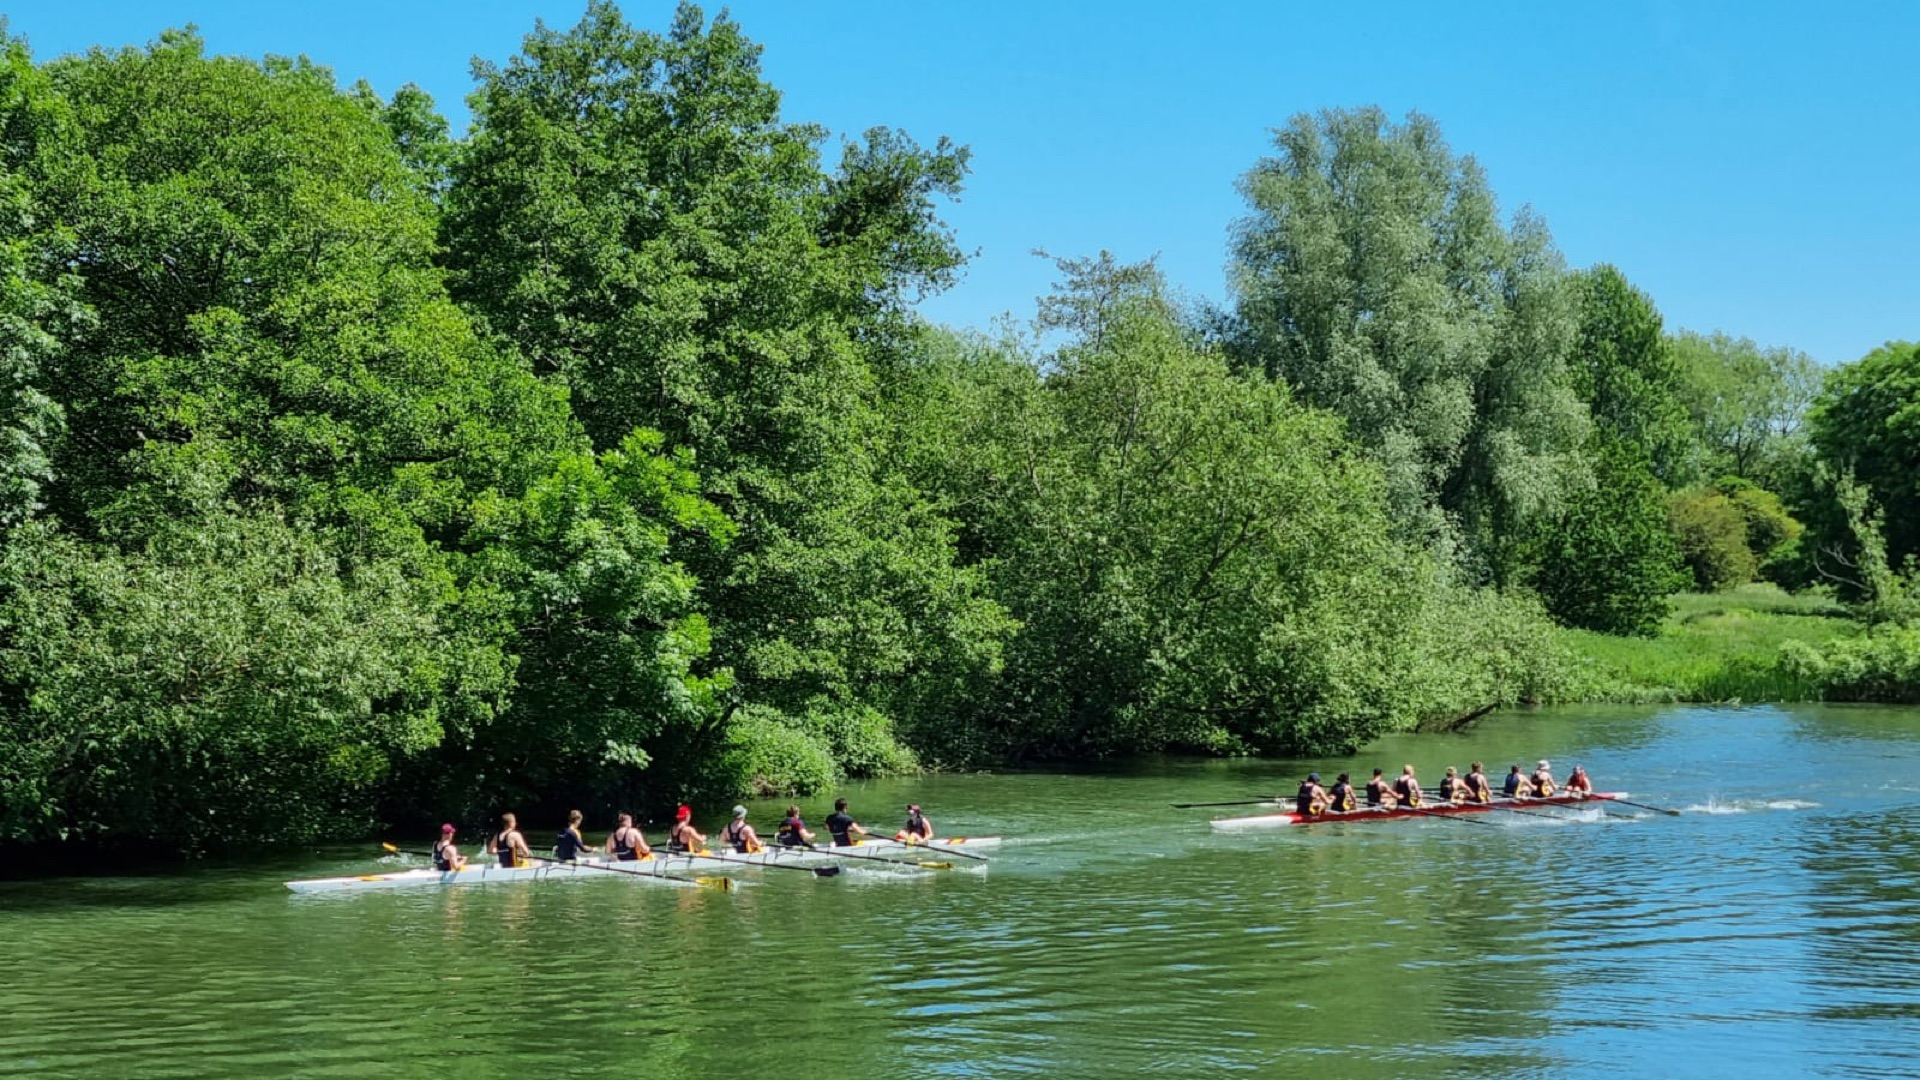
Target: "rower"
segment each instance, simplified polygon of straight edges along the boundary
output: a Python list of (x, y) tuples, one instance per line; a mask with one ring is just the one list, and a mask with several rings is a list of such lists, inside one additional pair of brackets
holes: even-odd
[(1537, 767), (1530, 779), (1530, 794), (1534, 797), (1544, 798), (1552, 796), (1555, 792), (1556, 786), (1553, 778), (1549, 761), (1542, 759), (1537, 763)]
[(1391, 786), (1384, 778), (1382, 769), (1376, 767), (1373, 771), (1372, 779), (1368, 783), (1366, 789), (1367, 805), (1371, 808), (1384, 807), (1391, 810), (1398, 800)]
[(696, 852), (704, 849), (706, 842), (704, 835), (695, 830), (690, 823), (692, 811), (689, 806), (682, 804), (676, 810), (675, 821), (668, 834), (668, 852), (683, 853)]
[(517, 828), (517, 820), (515, 814), (508, 812), (501, 815), (502, 830), (493, 839), (489, 850), (498, 860), (499, 866), (508, 868), (529, 865), (531, 854), (524, 838)]
[(1469, 800), (1483, 804), (1490, 803), (1493, 797), (1491, 787), (1481, 762), (1474, 761), (1464, 783), (1467, 789)]
[(1394, 790), (1399, 802), (1411, 807), (1419, 807), (1423, 800), (1423, 793), (1416, 776), (1414, 766), (1408, 764), (1403, 767), (1402, 775), (1394, 782)]
[(779, 843), (785, 847), (810, 846), (815, 835), (806, 828), (797, 805), (790, 805), (787, 809), (786, 816), (779, 829), (778, 835)]
[(1296, 814), (1302, 817), (1317, 817), (1326, 810), (1329, 800), (1327, 793), (1321, 786), (1319, 776), (1316, 772), (1311, 774), (1300, 784), (1296, 799)]
[(736, 805), (733, 809), (733, 819), (722, 831), (722, 841), (732, 846), (736, 853), (745, 854), (759, 853), (763, 849), (752, 826), (746, 820), (748, 811), (743, 805)]
[(1503, 785), (1503, 797), (1509, 799), (1521, 798), (1524, 794), (1522, 788), (1526, 781), (1521, 772), (1521, 767), (1517, 763), (1512, 765)]
[(467, 861), (466, 857), (460, 854), (454, 845), (455, 827), (450, 823), (442, 825), (440, 839), (434, 844), (432, 852), (434, 868), (439, 871), (456, 871), (464, 868)]
[(1343, 772), (1338, 775), (1336, 782), (1328, 793), (1328, 813), (1350, 813), (1356, 809), (1355, 791), (1350, 779), (1350, 773)]
[(1468, 794), (1467, 785), (1459, 778), (1456, 767), (1447, 766), (1443, 777), (1438, 786), (1438, 797), (1441, 801), (1458, 804), (1466, 801)]
[(582, 812), (577, 809), (570, 811), (566, 827), (557, 834), (554, 852), (557, 859), (563, 862), (576, 862), (579, 857), (592, 851), (591, 847), (584, 839), (580, 832), (580, 826), (583, 820)]
[(863, 837), (868, 835), (868, 830), (864, 829), (848, 812), (847, 800), (843, 797), (835, 800), (834, 812), (825, 819), (825, 825), (832, 839), (832, 843), (837, 846), (852, 846), (857, 843), (855, 836)]
[(607, 854), (617, 861), (636, 861), (643, 857), (650, 857), (652, 852), (640, 830), (635, 827), (633, 815), (627, 812), (618, 814), (616, 831), (610, 834), (606, 843)]
[(1565, 791), (1569, 794), (1587, 795), (1592, 793), (1593, 787), (1590, 779), (1583, 767), (1576, 763), (1565, 786)]
[(909, 804), (907, 808), (908, 816), (904, 827), (893, 836), (896, 841), (911, 844), (924, 844), (930, 842), (935, 835), (931, 822), (922, 813), (919, 804)]

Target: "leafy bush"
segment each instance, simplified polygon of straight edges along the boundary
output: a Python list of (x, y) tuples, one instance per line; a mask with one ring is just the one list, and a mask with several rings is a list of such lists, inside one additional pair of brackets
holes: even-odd
[(728, 723), (724, 745), (714, 767), (712, 779), (714, 790), (737, 792), (746, 791), (762, 797), (811, 794), (830, 788), (839, 777), (831, 750), (821, 738), (794, 725), (789, 718), (766, 706), (748, 706), (738, 711)]
[(891, 720), (877, 710), (863, 705), (838, 706), (823, 700), (807, 712), (803, 721), (806, 730), (825, 743), (844, 774), (853, 777), (874, 777), (913, 772), (918, 766), (915, 754), (896, 740)]
[(1669, 533), (1661, 486), (1649, 470), (1643, 456), (1620, 442), (1602, 442), (1595, 459), (1595, 484), (1567, 500), (1564, 511), (1544, 524), (1532, 546), (1535, 569), (1531, 582), (1549, 610), (1562, 624), (1609, 633), (1643, 635), (1652, 634), (1667, 611), (1667, 596), (1680, 585), (1679, 554)]
[(1698, 589), (1711, 592), (1732, 588), (1751, 581), (1757, 568), (1757, 562), (1749, 545), (1747, 520), (1739, 506), (1726, 496), (1712, 489), (1698, 488), (1674, 494), (1668, 503), (1671, 532)]
[(1780, 666), (1784, 672), (1817, 686), (1823, 700), (1920, 704), (1920, 626), (1883, 624), (1857, 637), (1841, 639), (1819, 646), (1790, 641), (1781, 651)]

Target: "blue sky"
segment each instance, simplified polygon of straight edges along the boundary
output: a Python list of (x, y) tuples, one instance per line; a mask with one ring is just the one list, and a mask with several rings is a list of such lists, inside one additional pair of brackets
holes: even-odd
[[(1671, 327), (1718, 329), (1844, 362), (1889, 339), (1920, 337), (1920, 81), (1913, 68), (1920, 4), (1615, 3), (1547, 13), (1543, 4), (934, 3), (748, 1), (730, 10), (765, 50), (766, 74), (784, 92), (787, 116), (847, 133), (886, 123), (929, 143), (942, 133), (974, 148), (974, 177), (947, 217), (975, 258), (962, 285), (923, 308), (934, 319), (981, 327), (1003, 311), (1025, 316), (1053, 275), (1029, 250), (1158, 258), (1171, 280), (1195, 295), (1223, 296), (1228, 227), (1243, 211), (1233, 181), (1270, 147), (1268, 130), (1300, 111), (1368, 103), (1435, 116), (1456, 150), (1477, 156), (1508, 211), (1527, 203), (1544, 216), (1572, 265), (1612, 262), (1657, 300)], [(537, 18), (565, 27), (577, 22), (585, 0), (332, 0), (324, 5), (227, 0), (14, 0), (9, 21), (42, 58), (95, 45), (143, 44), (165, 27), (195, 22), (217, 53), (306, 53), (349, 82), (364, 77), (384, 94), (410, 80), (426, 88), (461, 128), (472, 56), (504, 60)], [(671, 2), (627, 0), (633, 21), (664, 29)]]

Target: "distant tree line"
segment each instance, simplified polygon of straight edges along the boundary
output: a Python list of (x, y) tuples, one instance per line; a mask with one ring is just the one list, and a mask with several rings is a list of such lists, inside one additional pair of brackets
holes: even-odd
[(1827, 581), (1891, 613), (1919, 539), (1920, 355), (1899, 343), (1828, 375), (1801, 353), (1665, 330), (1651, 301), (1611, 267), (1568, 271), (1539, 218), (1500, 215), (1485, 176), (1425, 119), (1358, 109), (1295, 117), (1241, 182), (1250, 211), (1234, 234), (1234, 297), (1220, 309), (1177, 304), (1153, 266), (1068, 258), (1028, 329), (993, 336), (926, 325), (913, 302), (952, 283), (965, 260), (938, 210), (966, 179), (967, 150), (878, 127), (829, 149), (826, 131), (786, 120), (742, 29), (685, 4), (659, 33), (596, 1), (573, 30), (537, 29), (506, 64), (478, 66), (471, 131), (458, 140), (415, 87), (384, 100), (304, 60), (211, 58), (193, 33), (169, 32), (149, 46), (35, 62), (19, 38), (0, 41), (0, 836), (31, 843), (135, 844), (188, 851), (521, 807), (633, 805), (825, 788), (844, 775), (1152, 751), (1327, 752), (1488, 704), (1564, 697), (1569, 669), (1552, 624), (1652, 633), (1675, 588)]

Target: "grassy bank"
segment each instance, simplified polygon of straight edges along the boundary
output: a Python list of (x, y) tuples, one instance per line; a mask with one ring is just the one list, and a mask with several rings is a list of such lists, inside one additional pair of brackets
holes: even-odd
[(1781, 647), (1792, 640), (1817, 645), (1857, 634), (1858, 628), (1831, 599), (1790, 595), (1771, 585), (1757, 584), (1722, 593), (1679, 595), (1658, 636), (1651, 638), (1622, 638), (1580, 630), (1562, 629), (1562, 639), (1581, 669), (1581, 699), (1614, 702), (1736, 702), (1816, 700), (1819, 696), (1816, 686), (1782, 672), (1776, 663)]

